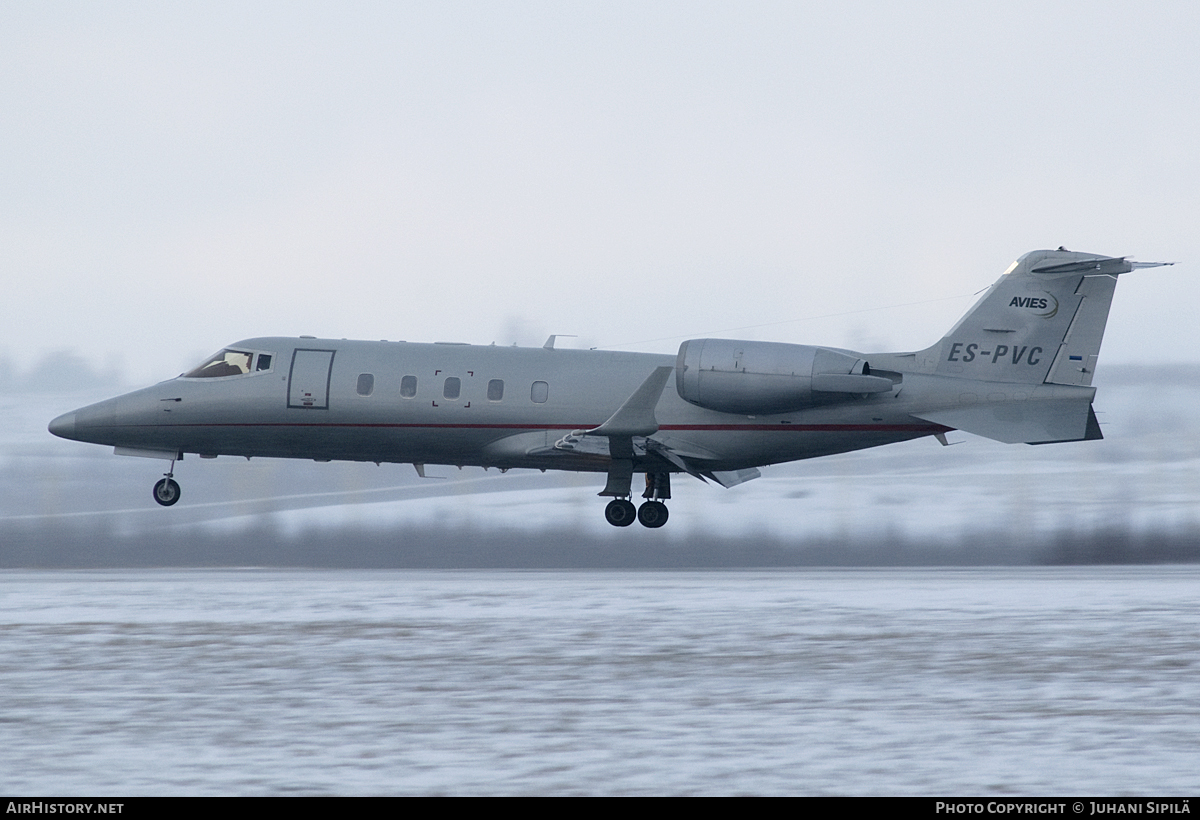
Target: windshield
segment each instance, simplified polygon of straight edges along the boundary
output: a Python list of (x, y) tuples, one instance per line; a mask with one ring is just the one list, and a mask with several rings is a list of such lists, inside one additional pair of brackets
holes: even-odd
[(272, 357), (270, 354), (255, 353), (230, 349), (224, 349), (206, 360), (196, 368), (183, 374), (183, 378), (210, 378), (241, 375), (251, 372), (255, 356), (257, 355), (257, 370), (269, 370)]

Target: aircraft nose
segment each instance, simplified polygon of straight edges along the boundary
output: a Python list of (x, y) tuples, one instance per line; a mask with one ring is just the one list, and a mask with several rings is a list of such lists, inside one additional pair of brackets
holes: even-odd
[(49, 432), (56, 436), (67, 439), (74, 439), (76, 428), (76, 412), (71, 412), (58, 416), (49, 423), (48, 428)]

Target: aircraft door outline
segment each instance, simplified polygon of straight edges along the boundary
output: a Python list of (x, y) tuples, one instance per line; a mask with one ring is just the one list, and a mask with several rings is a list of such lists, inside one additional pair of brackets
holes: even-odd
[(328, 402), (331, 379), (332, 364), (336, 351), (331, 349), (296, 349), (293, 353), (288, 382), (288, 408), (305, 409), (328, 409)]

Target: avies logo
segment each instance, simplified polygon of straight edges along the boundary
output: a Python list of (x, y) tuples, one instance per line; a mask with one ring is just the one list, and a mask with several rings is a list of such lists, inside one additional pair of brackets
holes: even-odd
[(1051, 293), (1045, 293), (1045, 297), (1029, 296), (1014, 296), (1009, 303), (1010, 307), (1024, 308), (1032, 311), (1034, 315), (1046, 318), (1053, 318), (1057, 313), (1059, 305), (1057, 300)]

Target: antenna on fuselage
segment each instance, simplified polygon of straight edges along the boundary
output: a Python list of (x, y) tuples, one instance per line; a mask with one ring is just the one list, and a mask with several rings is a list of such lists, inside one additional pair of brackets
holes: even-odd
[(551, 334), (543, 346), (544, 349), (551, 350), (555, 349), (555, 342), (557, 338), (577, 338), (576, 334)]

